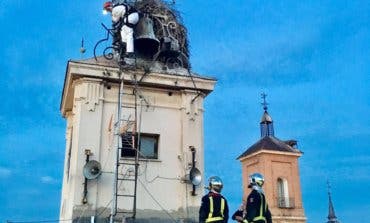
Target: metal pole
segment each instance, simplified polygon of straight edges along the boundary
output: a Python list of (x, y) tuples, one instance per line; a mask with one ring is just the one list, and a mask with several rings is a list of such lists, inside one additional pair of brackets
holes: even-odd
[[(136, 215), (136, 202), (137, 184), (138, 174), (138, 170), (139, 162), (138, 164), (139, 153), (139, 149), (141, 145), (140, 132), (140, 128), (138, 132), (137, 111), (137, 98), (138, 90), (137, 81), (137, 77), (135, 74), (134, 78), (135, 84), (134, 88), (135, 92), (135, 134), (137, 134), (138, 135), (136, 144), (135, 147), (136, 145), (135, 167), (135, 175), (134, 192), (133, 211), (133, 219), (135, 219)], [(141, 123), (141, 120), (140, 121)]]
[[(87, 188), (88, 180), (85, 175), (84, 182), (84, 187), (83, 196), (82, 203), (85, 204), (87, 203), (87, 192), (88, 194)], [(85, 149), (86, 161), (86, 165), (89, 161), (89, 158), (91, 154), (91, 151), (87, 149), (86, 151)]]

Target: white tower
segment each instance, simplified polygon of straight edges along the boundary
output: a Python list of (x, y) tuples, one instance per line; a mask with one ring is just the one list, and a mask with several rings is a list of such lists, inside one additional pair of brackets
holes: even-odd
[(204, 172), (203, 105), (204, 99), (213, 89), (217, 80), (190, 73), (189, 69), (186, 30), (177, 20), (175, 13), (171, 13), (160, 1), (138, 1), (134, 6), (147, 16), (141, 18), (135, 30), (136, 34), (135, 50), (136, 58), (127, 58), (123, 51), (123, 45), (113, 43), (115, 57), (101, 57), (84, 60), (68, 62), (61, 104), (61, 112), (67, 122), (65, 163), (60, 216), (60, 220), (77, 222), (94, 220), (96, 222), (117, 221), (152, 222), (197, 222), (201, 196), (203, 192), (203, 182), (198, 185), (192, 185), (188, 178), (193, 179), (199, 172), (202, 177)]

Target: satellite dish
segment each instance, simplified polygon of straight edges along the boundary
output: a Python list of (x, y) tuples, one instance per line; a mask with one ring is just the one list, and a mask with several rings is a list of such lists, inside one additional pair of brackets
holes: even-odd
[(83, 174), (85, 178), (90, 180), (95, 179), (101, 174), (101, 165), (98, 161), (94, 160), (89, 160), (84, 166), (83, 170)]
[(191, 182), (194, 186), (198, 186), (201, 183), (202, 179), (201, 173), (198, 168), (193, 167), (190, 171), (190, 173), (189, 178)]

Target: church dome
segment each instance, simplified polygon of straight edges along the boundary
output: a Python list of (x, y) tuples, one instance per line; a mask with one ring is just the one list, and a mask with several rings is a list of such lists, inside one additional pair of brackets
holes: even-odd
[(264, 123), (272, 123), (273, 122), (271, 116), (267, 113), (269, 112), (265, 111), (264, 112), (262, 116), (260, 124), (261, 122), (261, 124)]

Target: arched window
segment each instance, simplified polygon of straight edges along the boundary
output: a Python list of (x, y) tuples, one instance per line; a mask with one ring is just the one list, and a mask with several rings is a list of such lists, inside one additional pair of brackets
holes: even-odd
[(283, 208), (288, 208), (290, 207), (289, 196), (288, 187), (288, 183), (286, 179), (282, 178), (278, 178), (277, 182), (278, 198), (278, 207)]

